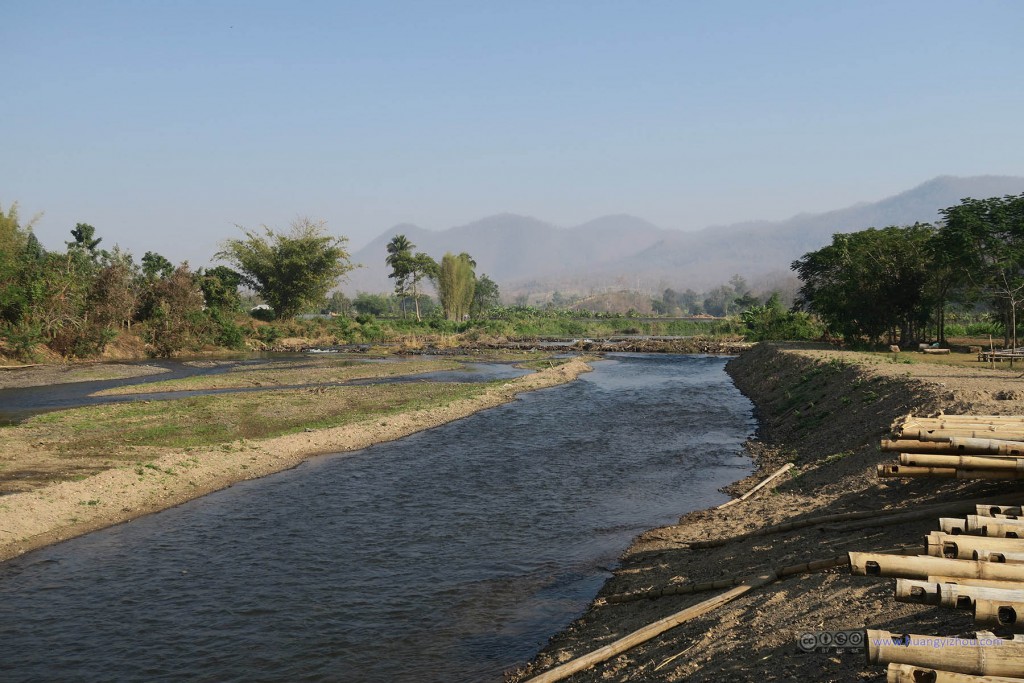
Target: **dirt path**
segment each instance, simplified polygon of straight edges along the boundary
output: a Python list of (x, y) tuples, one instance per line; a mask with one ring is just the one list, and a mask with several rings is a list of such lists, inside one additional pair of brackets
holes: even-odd
[(442, 406), (411, 411), (334, 428), (315, 430), (259, 441), (242, 441), (213, 448), (158, 452), (145, 463), (111, 468), (80, 481), (66, 481), (32, 491), (0, 497), (0, 562), (30, 550), (186, 502), (239, 481), (259, 477), (294, 467), (312, 455), (356, 450), (444, 424), (513, 400), (519, 393), (541, 389), (569, 382), (591, 368), (578, 359), (488, 388), (473, 398), (457, 400)]
[[(787, 460), (797, 466), (782, 484), (723, 510), (706, 510), (685, 515), (677, 525), (649, 531), (636, 539), (588, 612), (552, 640), (533, 662), (507, 678), (518, 682), (605, 645), (637, 629), (722, 591), (609, 604), (610, 595), (672, 585), (762, 574), (769, 569), (843, 555), (850, 550), (882, 550), (921, 543), (927, 531), (936, 528), (934, 519), (884, 527), (869, 522), (810, 526), (802, 529), (736, 540), (712, 548), (690, 549), (690, 542), (727, 538), (774, 524), (839, 512), (907, 508), (944, 501), (1022, 492), (1020, 484), (878, 480), (875, 465), (893, 460), (893, 454), (879, 452), (878, 443), (896, 417), (912, 412), (1024, 414), (1024, 382), (1019, 371), (895, 363), (860, 354), (760, 346), (731, 362), (729, 369), (740, 389), (755, 401), (762, 424), (761, 440), (749, 446), (761, 469), (753, 477), (730, 488), (741, 493)], [(577, 683), (584, 681), (885, 681), (884, 667), (868, 666), (863, 654), (820, 654), (799, 652), (795, 639), (801, 632), (877, 628), (898, 632), (956, 634), (974, 629), (970, 614), (893, 602), (893, 581), (851, 576), (847, 567), (791, 577), (754, 591), (725, 606), (567, 680)]]

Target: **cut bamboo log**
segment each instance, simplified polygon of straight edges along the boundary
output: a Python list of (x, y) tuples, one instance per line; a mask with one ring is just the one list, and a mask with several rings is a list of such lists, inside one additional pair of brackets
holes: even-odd
[(972, 675), (1015, 676), (1024, 671), (1024, 642), (1009, 640), (999, 640), (998, 644), (960, 638), (909, 634), (893, 634), (887, 631), (867, 630), (866, 637), (868, 661), (873, 664), (884, 664), (895, 663), (934, 668), (945, 671)]
[(1024, 515), (1024, 511), (1021, 506), (1003, 505), (990, 505), (980, 504), (976, 506), (976, 513), (980, 516), (994, 516), (1002, 514), (1005, 515), (1020, 516)]
[[(960, 453), (985, 453), (1016, 456), (1024, 456), (1024, 442), (992, 439), (976, 439), (956, 437), (952, 437), (948, 443), (948, 446)], [(917, 443), (928, 443), (926, 442), (913, 442)]]
[(527, 683), (552, 683), (559, 681), (628, 650), (661, 634), (685, 622), (700, 616), (752, 590), (774, 582), (778, 577), (773, 573), (759, 577), (719, 595), (691, 606), (681, 611), (650, 624), (612, 643), (557, 667), (530, 679)]
[[(975, 623), (982, 626), (988, 626), (1006, 629), (1016, 633), (1024, 633), (1024, 601), (1012, 601), (979, 597), (974, 602), (974, 611)], [(1024, 669), (1018, 672), (1024, 674)]]
[(954, 584), (968, 586), (980, 586), (1005, 589), (1010, 590), (1017, 590), (1021, 586), (1020, 582), (1011, 580), (1002, 580), (978, 579), (959, 577), (937, 576), (930, 576), (926, 579), (929, 583), (948, 584)]
[[(972, 453), (976, 451), (966, 451), (956, 449), (951, 443), (922, 441), (916, 440), (901, 439), (893, 440), (883, 439), (880, 444), (880, 450), (887, 452), (928, 453)], [(983, 454), (990, 451), (977, 451), (978, 454)]]
[(905, 664), (889, 663), (887, 670), (887, 683), (1021, 683), (1024, 679), (998, 676), (974, 675), (943, 671), (928, 667), (922, 667)]
[(1011, 456), (986, 456), (942, 454), (922, 454), (900, 453), (898, 457), (900, 465), (924, 467), (950, 467), (962, 469), (984, 469), (1017, 471), (1024, 472), (1024, 459)]
[(852, 574), (859, 575), (925, 579), (930, 575), (1015, 581), (1024, 581), (1024, 566), (924, 556), (905, 556), (871, 553), (849, 552)]
[(748, 491), (738, 498), (733, 499), (717, 507), (717, 509), (723, 509), (747, 499), (756, 492), (786, 472), (794, 467), (794, 463), (788, 463), (777, 470)]
[(918, 422), (925, 423), (944, 421), (974, 422), (987, 423), (1020, 422), (1024, 424), (1024, 416), (1018, 415), (997, 415), (993, 414), (989, 415), (953, 414), (941, 414), (933, 417), (908, 415), (903, 418), (904, 423)]
[[(1020, 519), (1001, 518), (975, 515), (966, 515), (965, 520), (965, 533), (973, 535), (981, 535), (990, 536), (997, 535), (1003, 537), (1024, 537), (1024, 520)], [(1016, 528), (1016, 536), (1008, 535)], [(999, 533), (989, 533), (993, 529), (997, 529)]]
[(977, 551), (1024, 552), (1024, 539), (1000, 538), (993, 538), (965, 535), (952, 535), (940, 532), (933, 532), (926, 537), (927, 554), (936, 557), (946, 557), (954, 559), (973, 559), (973, 553)]
[(879, 477), (886, 478), (911, 478), (920, 477), (943, 478), (957, 478), (957, 472), (956, 468), (918, 467), (887, 464), (879, 464), (877, 467), (877, 473)]
[(970, 470), (947, 467), (921, 467), (886, 464), (878, 464), (877, 473), (880, 478), (942, 478), (972, 480), (970, 479), (991, 480), (1007, 480), (1024, 479), (1024, 472), (1020, 472), (1008, 470), (974, 469)]
[(1008, 425), (1006, 427), (998, 426), (991, 426), (987, 428), (951, 428), (943, 429), (911, 428), (902, 430), (898, 435), (900, 439), (906, 439), (924, 441), (934, 441), (951, 443), (951, 438), (996, 439), (1006, 441), (1024, 441), (1024, 427)]
[(984, 550), (976, 550), (972, 552), (972, 559), (983, 561), (1008, 563), (1009, 564), (1024, 564), (1024, 552), (1017, 552), (997, 551), (986, 549)]
[[(966, 531), (967, 535), (997, 538), (1024, 538), (1024, 526), (1012, 523), (1020, 520), (995, 520), (991, 518), (973, 516), (969, 516)], [(976, 520), (991, 520), (987, 522), (979, 522)]]
[(905, 603), (934, 605), (957, 609), (969, 610), (977, 599), (985, 599), (1009, 602), (1024, 602), (1024, 585), (1016, 584), (1018, 588), (995, 587), (933, 582), (926, 580), (920, 580), (897, 578), (894, 596), (896, 601)]
[(968, 533), (968, 524), (965, 518), (940, 517), (938, 520), (939, 527), (942, 532), (948, 535), (963, 535)]

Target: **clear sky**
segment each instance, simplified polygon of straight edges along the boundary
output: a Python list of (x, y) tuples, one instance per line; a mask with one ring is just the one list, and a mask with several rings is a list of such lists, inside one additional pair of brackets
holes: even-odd
[(106, 247), (117, 242), (138, 256), (149, 249), (202, 266), (223, 239), (239, 235), (234, 224), (285, 226), (298, 214), (323, 219), (355, 249), (400, 221), (438, 230), (506, 210), (568, 226), (609, 213), (632, 213), (667, 228), (689, 229), (750, 219), (775, 219), (884, 198), (939, 175), (1024, 174), (1024, 3), (1017, 0), (695, 1), (339, 1), (93, 0), (1, 0), (0, 5), (0, 79), (5, 91), (0, 116), (0, 206), (19, 202), (23, 217), (45, 211), (36, 229), (45, 246), (57, 248), (77, 221), (94, 224)]

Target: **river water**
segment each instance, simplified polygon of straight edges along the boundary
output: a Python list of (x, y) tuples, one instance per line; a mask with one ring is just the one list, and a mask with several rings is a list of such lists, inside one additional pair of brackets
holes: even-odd
[(527, 394), (514, 402), (408, 438), (350, 454), (319, 457), (287, 472), (240, 484), (170, 510), (28, 554), (0, 566), (0, 679), (7, 681), (199, 680), (203, 681), (498, 681), (502, 671), (531, 657), (549, 637), (583, 611), (632, 537), (646, 528), (675, 521), (680, 514), (726, 500), (717, 488), (750, 472), (740, 445), (756, 429), (751, 404), (732, 386), (720, 357), (623, 354), (594, 364), (596, 369), (572, 384)]

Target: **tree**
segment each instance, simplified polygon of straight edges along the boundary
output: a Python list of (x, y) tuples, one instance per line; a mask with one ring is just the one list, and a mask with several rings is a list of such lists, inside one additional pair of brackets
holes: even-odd
[(414, 246), (405, 235), (400, 234), (393, 237), (386, 247), (387, 255), (385, 262), (392, 270), (388, 277), (395, 280), (395, 293), (400, 297), (402, 304), (402, 316), (405, 317), (405, 298), (408, 293), (408, 281), (410, 274), (412, 255), (411, 250)]
[(362, 292), (358, 292), (356, 297), (352, 303), (352, 307), (360, 314), (379, 316), (385, 315), (391, 312), (391, 302), (388, 296), (380, 294), (373, 294)]
[(158, 253), (151, 251), (147, 251), (141, 259), (142, 271), (148, 281), (169, 277), (174, 270), (173, 264), (166, 258)]
[(352, 310), (352, 301), (340, 291), (335, 291), (329, 296), (325, 310), (328, 312), (341, 315), (346, 315)]
[(1006, 321), (1006, 342), (1017, 346), (1016, 327), (1017, 313), (1024, 301), (1024, 194), (978, 200), (969, 198), (963, 199), (960, 205), (941, 210), (944, 222), (936, 238), (937, 252), (945, 256), (962, 283), (981, 295), (987, 295), (1002, 313)]
[(872, 228), (850, 234), (835, 234), (830, 245), (805, 255), (792, 264), (802, 283), (796, 304), (818, 314), (831, 332), (840, 333), (848, 342), (864, 336), (872, 343), (877, 343), (883, 335), (888, 335), (890, 343), (905, 343), (920, 336), (928, 323), (933, 309), (932, 293), (931, 242), (935, 231), (932, 225), (919, 223), (908, 227), (889, 226), (883, 229)]
[(203, 295), (186, 263), (183, 263), (168, 276), (152, 283), (146, 294), (149, 300), (146, 307), (149, 312), (149, 318), (146, 322), (146, 337), (156, 355), (166, 357), (184, 349), (197, 347), (205, 337), (211, 324), (210, 319), (203, 314)]
[(500, 303), (499, 286), (484, 273), (476, 280), (471, 308), (471, 315), (474, 317), (480, 317), (488, 310)]
[(262, 227), (263, 235), (244, 230), (245, 238), (225, 241), (216, 256), (236, 266), (241, 274), (243, 283), (258, 293), (273, 309), (277, 318), (291, 318), (307, 307), (321, 308), (327, 294), (353, 266), (345, 246), (348, 238), (328, 236), (324, 221), (314, 222), (305, 217), (294, 221), (288, 234), (277, 232), (266, 226)]
[(468, 316), (473, 297), (475, 286), (475, 274), (473, 270), (475, 263), (471, 257), (464, 252), (456, 256), (449, 252), (444, 255), (440, 264), (435, 280), (442, 307), (446, 318), (450, 320), (461, 320)]
[(438, 266), (434, 259), (421, 251), (414, 255), (411, 250), (416, 247), (403, 235), (396, 235), (387, 246), (388, 255), (384, 261), (393, 269), (389, 277), (396, 280), (395, 293), (401, 298), (403, 317), (404, 311), (405, 298), (409, 296), (413, 297), (417, 321), (421, 321), (419, 284), (425, 277), (432, 277), (436, 274)]
[(210, 269), (197, 271), (197, 278), (207, 306), (211, 309), (226, 312), (238, 312), (241, 308), (241, 300), (238, 289), (242, 282), (242, 275), (227, 266), (218, 266)]
[(101, 255), (102, 251), (97, 251), (97, 247), (103, 238), (95, 238), (95, 227), (86, 223), (79, 223), (70, 231), (74, 240), (66, 243), (69, 251), (76, 250), (81, 250), (87, 253), (93, 258), (97, 258)]

